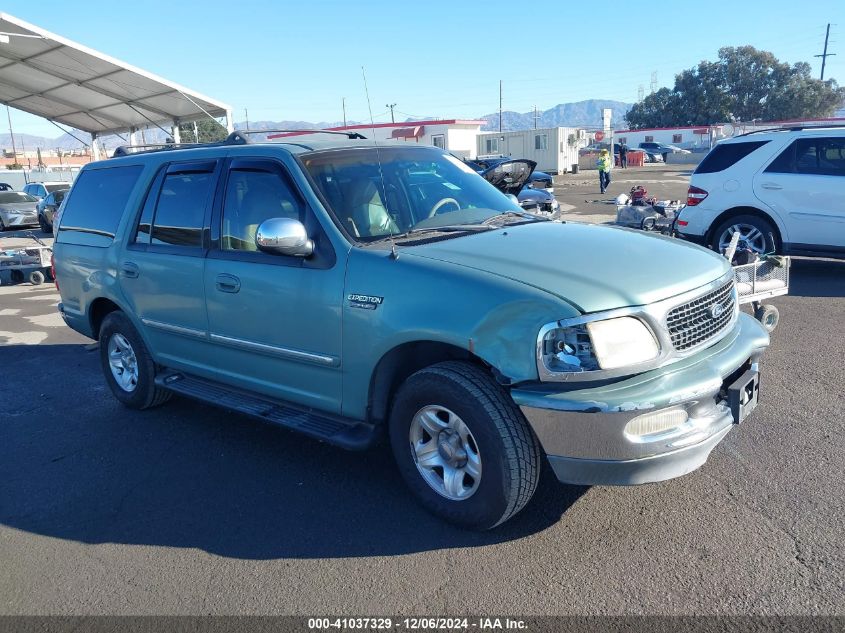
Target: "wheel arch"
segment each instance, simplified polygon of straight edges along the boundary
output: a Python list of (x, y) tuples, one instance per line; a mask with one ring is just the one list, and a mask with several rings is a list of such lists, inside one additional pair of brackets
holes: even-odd
[(95, 340), (99, 339), (99, 332), (103, 322), (107, 315), (115, 311), (123, 311), (123, 308), (110, 299), (103, 297), (99, 297), (92, 302), (88, 310), (88, 316), (92, 334)]
[(737, 206), (729, 209), (718, 215), (711, 223), (706, 235), (706, 243), (709, 247), (712, 243), (716, 229), (726, 220), (732, 216), (745, 215), (755, 216), (767, 221), (774, 227), (777, 246), (782, 247), (784, 242), (782, 230), (780, 225), (773, 215), (753, 206)]
[(392, 400), (401, 384), (410, 376), (421, 369), (444, 361), (459, 360), (470, 362), (486, 368), (487, 366), (483, 361), (468, 350), (448, 343), (425, 340), (420, 340), (397, 345), (382, 356), (376, 365), (370, 380), (368, 403), (368, 417), (370, 421), (379, 424), (387, 420)]

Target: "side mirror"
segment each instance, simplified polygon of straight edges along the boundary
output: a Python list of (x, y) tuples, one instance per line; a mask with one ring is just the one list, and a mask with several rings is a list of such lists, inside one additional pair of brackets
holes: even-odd
[(288, 218), (271, 218), (262, 222), (259, 226), (256, 233), (256, 244), (259, 250), (267, 253), (308, 258), (314, 253), (314, 243), (308, 236), (305, 228), (301, 222)]

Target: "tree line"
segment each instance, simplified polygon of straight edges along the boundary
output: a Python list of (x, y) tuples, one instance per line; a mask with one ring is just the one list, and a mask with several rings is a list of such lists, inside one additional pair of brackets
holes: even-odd
[(758, 50), (751, 46), (720, 48), (716, 62), (702, 61), (695, 67), (676, 75), (674, 88), (661, 88), (633, 106), (625, 118), (630, 128), (641, 128), (709, 125), (735, 121), (749, 122), (755, 120), (771, 121), (828, 117), (845, 102), (845, 88), (839, 87), (834, 78), (823, 81), (810, 77), (811, 69), (809, 63), (801, 62), (791, 65), (780, 61), (770, 52)]

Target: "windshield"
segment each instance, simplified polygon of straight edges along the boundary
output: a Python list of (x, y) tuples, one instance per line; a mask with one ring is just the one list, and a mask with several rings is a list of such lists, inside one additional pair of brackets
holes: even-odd
[(22, 192), (0, 192), (0, 204), (7, 204), (29, 202), (37, 202), (37, 198), (34, 197)]
[(407, 147), (368, 147), (317, 152), (303, 156), (303, 162), (330, 206), (338, 223), (358, 241), (371, 241), (417, 229), (476, 224), (504, 212), (521, 212), (519, 205), (494, 187), (460, 160), (435, 148)]
[(68, 189), (68, 183), (61, 183), (59, 184), (51, 184), (45, 185), (46, 190), (51, 193), (55, 191), (61, 190)]

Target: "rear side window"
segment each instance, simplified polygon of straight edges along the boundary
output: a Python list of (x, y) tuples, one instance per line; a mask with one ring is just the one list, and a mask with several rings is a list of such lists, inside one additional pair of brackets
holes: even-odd
[(95, 234), (113, 238), (132, 191), (143, 169), (141, 165), (134, 165), (84, 171), (79, 175), (73, 188), (73, 193), (68, 200), (62, 215), (60, 232), (74, 231)]
[(140, 221), (136, 238), (136, 243), (148, 243), (152, 245), (197, 248), (202, 247), (206, 212), (215, 181), (216, 160), (169, 164), (163, 175), (155, 180), (162, 183), (154, 199), (155, 205), (154, 212), (150, 203), (146, 204)]
[(212, 183), (212, 173), (169, 174), (164, 181), (156, 210), (151, 239), (151, 244), (197, 247), (202, 245), (201, 232), (203, 228), (206, 202)]
[(720, 172), (732, 166), (756, 150), (770, 141), (746, 141), (748, 142), (724, 143), (716, 146), (704, 159), (699, 165), (694, 173), (699, 174)]
[(845, 176), (845, 138), (839, 137), (815, 137), (796, 140), (767, 167), (766, 172), (773, 173), (793, 173), (838, 176)]

